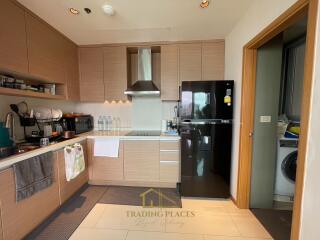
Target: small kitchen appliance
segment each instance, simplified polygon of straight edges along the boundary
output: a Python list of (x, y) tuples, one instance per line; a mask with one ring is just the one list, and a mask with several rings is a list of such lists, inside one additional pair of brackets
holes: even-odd
[(71, 114), (66, 114), (68, 115), (64, 115), (61, 120), (61, 124), (65, 132), (66, 131), (74, 131), (75, 134), (79, 134), (87, 132), (92, 131), (94, 127), (94, 120), (92, 116), (91, 115)]

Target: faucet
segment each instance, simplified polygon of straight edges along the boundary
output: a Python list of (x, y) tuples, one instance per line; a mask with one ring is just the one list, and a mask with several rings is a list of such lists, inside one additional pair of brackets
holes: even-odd
[(14, 114), (11, 112), (7, 113), (7, 114), (5, 118), (5, 127), (9, 129), (9, 133), (11, 140), (15, 141), (15, 125)]

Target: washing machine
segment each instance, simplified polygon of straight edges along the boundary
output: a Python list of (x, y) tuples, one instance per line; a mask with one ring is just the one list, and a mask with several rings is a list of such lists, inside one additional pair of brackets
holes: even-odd
[(276, 169), (275, 189), (274, 196), (274, 200), (278, 201), (287, 202), (292, 202), (293, 200), (295, 190), (296, 168), (297, 164), (298, 146), (298, 139), (282, 138), (278, 140), (277, 162)]

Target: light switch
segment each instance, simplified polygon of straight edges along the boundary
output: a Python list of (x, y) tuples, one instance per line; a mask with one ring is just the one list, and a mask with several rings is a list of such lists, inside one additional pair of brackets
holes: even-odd
[(260, 122), (263, 123), (270, 123), (272, 119), (271, 116), (260, 116)]

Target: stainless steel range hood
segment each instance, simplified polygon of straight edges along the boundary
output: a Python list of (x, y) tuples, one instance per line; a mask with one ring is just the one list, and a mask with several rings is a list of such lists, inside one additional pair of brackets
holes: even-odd
[(127, 94), (125, 95), (136, 96), (158, 96), (160, 95), (160, 91), (154, 83), (153, 84), (152, 77), (152, 55), (151, 48), (139, 48), (138, 51), (138, 81), (137, 81), (123, 93)]

